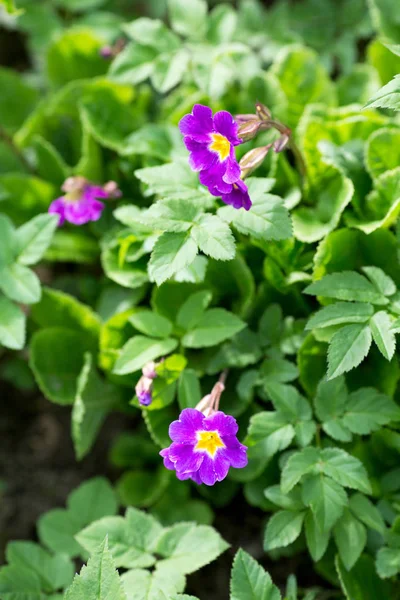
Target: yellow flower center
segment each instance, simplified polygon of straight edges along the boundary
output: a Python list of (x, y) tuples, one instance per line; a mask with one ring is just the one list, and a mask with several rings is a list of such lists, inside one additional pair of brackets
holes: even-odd
[(195, 447), (195, 451), (206, 451), (212, 458), (219, 448), (224, 448), (225, 446), (220, 437), (217, 431), (201, 431), (197, 433), (197, 437), (198, 441)]
[(70, 192), (69, 192), (64, 195), (64, 200), (70, 203), (73, 203), (79, 201), (82, 197), (82, 190), (75, 190)]
[(210, 150), (217, 153), (221, 162), (225, 160), (229, 156), (230, 152), (230, 143), (228, 139), (224, 136), (218, 133), (214, 133), (210, 136), (213, 140), (209, 147)]

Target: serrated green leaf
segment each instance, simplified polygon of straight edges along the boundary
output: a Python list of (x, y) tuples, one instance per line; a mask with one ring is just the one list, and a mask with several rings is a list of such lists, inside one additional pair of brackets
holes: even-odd
[[(396, 168), (400, 162), (400, 155), (397, 154), (400, 140), (400, 132), (393, 128), (382, 128), (372, 133), (366, 144), (365, 153), (365, 158), (366, 166), (371, 176), (375, 179), (387, 171)], [(388, 147), (392, 148), (392, 152), (387, 152)]]
[(169, 600), (179, 592), (183, 592), (185, 585), (185, 577), (179, 573), (172, 572), (157, 569), (152, 573), (146, 570), (139, 569), (135, 569), (127, 572), (122, 575), (121, 579), (127, 596), (127, 600)]
[(119, 208), (115, 213), (116, 218), (123, 218), (123, 222), (129, 225), (131, 221), (133, 224), (138, 222), (147, 226), (152, 230), (158, 230), (177, 233), (187, 231), (194, 223), (200, 211), (199, 207), (191, 203), (184, 200), (166, 199), (168, 200), (161, 200), (153, 204), (150, 208), (143, 212), (139, 213), (131, 206), (124, 206)]
[(168, 10), (172, 28), (181, 35), (193, 38), (200, 38), (205, 34), (206, 26), (207, 4), (204, 0), (168, 0)]
[(150, 279), (160, 285), (175, 274), (192, 263), (196, 256), (198, 250), (196, 242), (184, 232), (178, 233), (170, 233), (166, 232), (159, 237), (154, 247), (148, 266), (148, 270)]
[(367, 472), (360, 460), (352, 456), (343, 450), (336, 448), (328, 448), (321, 451), (322, 471), (343, 486), (353, 488), (365, 493), (371, 493), (371, 487), (368, 478)]
[(382, 516), (379, 511), (369, 499), (360, 493), (356, 493), (351, 496), (349, 503), (349, 507), (353, 514), (368, 527), (382, 534), (384, 533), (386, 527)]
[(349, 572), (352, 568), (359, 558), (367, 542), (367, 535), (366, 530), (363, 524), (353, 516), (349, 510), (345, 509), (344, 513), (337, 522), (333, 530), (334, 539), (339, 550), (340, 557), (344, 565)]
[(330, 327), (335, 325), (349, 323), (363, 323), (368, 321), (373, 314), (373, 307), (370, 303), (350, 302), (337, 302), (321, 309), (310, 318), (306, 326), (307, 330)]
[(371, 329), (367, 326), (360, 324), (354, 324), (345, 326), (334, 335), (331, 341), (328, 352), (328, 372), (327, 370), (328, 379), (332, 379), (358, 366), (369, 352), (372, 340)]
[(322, 474), (318, 474), (304, 480), (302, 487), (302, 498), (304, 503), (311, 508), (318, 525), (324, 532), (328, 532), (334, 524), (340, 517), (343, 512), (344, 506), (348, 503), (346, 492), (340, 484), (326, 477)]
[(0, 288), (6, 296), (15, 301), (26, 304), (33, 304), (39, 301), (41, 296), (41, 291), (40, 282), (36, 274), (32, 270), (21, 264), (15, 263), (7, 267), (4, 267), (0, 272)]
[(46, 251), (50, 244), (54, 233), (58, 224), (58, 216), (50, 214), (39, 215), (35, 218), (27, 222), (16, 231), (17, 261), (23, 265), (30, 265), (38, 262)]
[(395, 576), (400, 572), (400, 553), (398, 548), (383, 547), (378, 550), (376, 558), (376, 569), (379, 576), (383, 579)]
[(371, 318), (369, 324), (373, 339), (380, 351), (386, 359), (390, 361), (394, 354), (396, 346), (396, 340), (395, 335), (392, 329), (392, 320), (386, 311), (379, 311)]
[(281, 596), (277, 587), (273, 584), (270, 576), (250, 555), (240, 548), (234, 557), (230, 583), (230, 600), (280, 600)]
[(25, 343), (26, 327), (26, 317), (22, 310), (7, 298), (4, 296), (0, 296), (0, 344), (11, 349), (18, 350), (22, 349)]
[(172, 323), (165, 317), (149, 310), (140, 310), (132, 314), (128, 321), (141, 333), (148, 336), (159, 338), (167, 338), (172, 332)]
[(245, 323), (237, 316), (221, 308), (212, 308), (203, 313), (193, 329), (182, 338), (182, 344), (186, 347), (193, 348), (197, 348), (213, 346), (231, 337), (240, 331), (245, 328)]
[(178, 346), (178, 341), (172, 338), (167, 338), (162, 340), (158, 340), (142, 336), (134, 336), (125, 344), (115, 364), (113, 372), (120, 375), (134, 372), (140, 369), (147, 363), (170, 353)]
[(335, 565), (342, 590), (347, 600), (375, 600), (378, 598), (381, 600), (391, 600), (392, 596), (390, 588), (379, 577), (376, 572), (373, 559), (370, 556), (363, 554), (351, 571), (347, 571), (339, 557), (335, 557)]
[(400, 76), (396, 75), (393, 80), (392, 80), (373, 95), (371, 99), (365, 104), (364, 108), (388, 108), (396, 110), (400, 110)]
[(313, 512), (309, 511), (306, 516), (304, 526), (307, 546), (313, 560), (318, 562), (323, 556), (327, 548), (330, 538), (330, 530), (320, 529), (318, 522)]
[(207, 290), (203, 290), (190, 295), (182, 305), (177, 313), (176, 320), (177, 325), (187, 331), (195, 328), (211, 301), (212, 297), (212, 293)]
[(367, 278), (357, 272), (347, 271), (329, 274), (319, 280), (314, 282), (304, 290), (304, 293), (341, 300), (352, 301), (376, 304), (387, 304), (387, 300), (375, 287)]
[(381, 426), (393, 421), (398, 421), (400, 418), (400, 408), (387, 396), (372, 388), (362, 388), (351, 394), (348, 398), (343, 416), (343, 424), (352, 432), (360, 435), (364, 435), (376, 430)]
[(273, 515), (268, 522), (264, 539), (264, 550), (269, 551), (275, 548), (285, 547), (294, 542), (300, 534), (305, 516), (305, 512), (297, 512), (282, 510)]
[(188, 408), (195, 408), (202, 398), (199, 379), (195, 371), (191, 369), (185, 369), (180, 375), (178, 387), (178, 400), (181, 410)]
[(319, 454), (318, 450), (312, 447), (309, 447), (290, 456), (282, 471), (281, 482), (281, 488), (283, 493), (288, 493), (300, 480), (303, 476), (311, 471), (315, 466), (319, 458)]
[(199, 248), (203, 253), (217, 260), (232, 260), (235, 255), (235, 241), (228, 225), (222, 221), (218, 216), (214, 215), (205, 214), (197, 220), (197, 223), (191, 228), (191, 235)]

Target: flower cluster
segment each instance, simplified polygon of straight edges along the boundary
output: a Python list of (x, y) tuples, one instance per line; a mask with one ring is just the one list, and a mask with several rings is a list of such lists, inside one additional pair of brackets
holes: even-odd
[(152, 394), (153, 380), (157, 377), (156, 366), (157, 366), (155, 362), (151, 361), (144, 366), (142, 370), (142, 375), (137, 384), (135, 388), (135, 392), (137, 396), (139, 403), (143, 406), (149, 406), (152, 401)]
[(61, 189), (66, 193), (52, 202), (47, 212), (59, 215), (59, 227), (66, 221), (76, 225), (81, 225), (91, 221), (96, 221), (100, 218), (105, 205), (98, 199), (116, 198), (122, 195), (115, 182), (111, 181), (102, 186), (94, 185), (84, 178), (80, 176), (68, 178), (64, 183)]
[(238, 136), (238, 126), (231, 114), (226, 111), (219, 111), (213, 116), (211, 109), (205, 105), (195, 104), (191, 114), (184, 115), (179, 124), (179, 128), (184, 137), (185, 146), (190, 151), (189, 163), (192, 169), (199, 173), (200, 182), (207, 187), (212, 195), (221, 197), (222, 201), (235, 207), (249, 210), (252, 204), (245, 184), (241, 179), (241, 170), (236, 158), (234, 148), (243, 142)]
[(167, 469), (176, 471), (177, 478), (181, 480), (191, 479), (196, 483), (211, 486), (225, 478), (230, 468), (244, 468), (247, 464), (247, 448), (237, 440), (238, 425), (233, 417), (218, 410), (220, 396), (225, 387), (220, 380), (214, 387), (210, 394), (204, 397), (194, 409), (190, 408), (185, 409), (181, 412), (179, 420), (172, 422), (169, 428), (169, 435), (173, 443), (167, 448), (162, 450), (160, 454), (164, 460), (164, 465)]

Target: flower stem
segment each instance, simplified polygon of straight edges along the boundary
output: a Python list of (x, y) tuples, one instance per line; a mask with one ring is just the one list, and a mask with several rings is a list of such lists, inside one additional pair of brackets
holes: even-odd
[(33, 174), (35, 173), (35, 171), (22, 152), (16, 145), (12, 137), (0, 126), (0, 141), (3, 141), (20, 161), (27, 170), (29, 172)]
[(224, 386), (226, 382), (226, 381), (229, 371), (229, 369), (227, 368), (223, 370), (219, 378), (218, 382), (223, 384)]

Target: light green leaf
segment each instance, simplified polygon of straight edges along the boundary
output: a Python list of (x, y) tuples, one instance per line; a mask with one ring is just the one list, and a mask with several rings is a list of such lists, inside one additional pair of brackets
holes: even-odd
[(149, 571), (140, 569), (135, 569), (127, 572), (122, 575), (121, 579), (127, 596), (127, 600), (171, 600), (171, 597), (178, 593), (183, 591), (185, 586), (185, 577), (179, 573), (156, 569), (154, 572), (150, 573)]
[(184, 200), (171, 199), (161, 200), (151, 205), (150, 208), (143, 212), (138, 212), (137, 209), (131, 206), (122, 206), (115, 211), (115, 216), (125, 224), (129, 226), (137, 224), (138, 222), (148, 227), (152, 230), (158, 230), (178, 233), (186, 231), (193, 225), (200, 211), (199, 207), (191, 203)]
[(367, 355), (372, 341), (372, 337), (370, 328), (361, 324), (355, 324), (351, 325), (347, 325), (338, 331), (333, 337), (330, 344), (328, 352), (328, 380), (336, 377), (358, 366)]
[(392, 329), (392, 320), (386, 311), (379, 311), (371, 318), (369, 324), (372, 334), (373, 339), (380, 351), (386, 359), (390, 361), (394, 354), (396, 346), (396, 340), (395, 335)]
[(352, 301), (376, 304), (380, 305), (387, 304), (388, 300), (377, 290), (373, 284), (368, 281), (366, 277), (356, 272), (348, 271), (344, 271), (340, 273), (334, 273), (326, 275), (321, 279), (314, 282), (305, 289), (303, 293), (341, 300)]
[(204, 36), (206, 29), (207, 3), (203, 0), (168, 0), (168, 10), (172, 28), (178, 33), (183, 36), (195, 39), (200, 39)]
[(76, 537), (77, 541), (90, 553), (94, 552), (100, 540), (107, 536), (109, 545), (116, 567), (133, 568), (149, 567), (155, 564), (156, 560), (152, 554), (155, 550), (155, 545), (162, 531), (162, 527), (153, 517), (133, 508), (129, 508), (124, 518), (120, 516), (112, 517), (106, 517), (94, 522), (79, 533)]
[(349, 395), (343, 416), (343, 422), (346, 427), (354, 433), (364, 435), (376, 430), (381, 426), (391, 422), (400, 420), (400, 408), (387, 396), (372, 388), (362, 388)]
[(17, 253), (16, 232), (12, 222), (6, 215), (0, 214), (0, 237), (2, 241), (2, 251), (0, 255), (0, 269), (14, 262)]
[(348, 395), (344, 377), (341, 376), (329, 381), (323, 380), (319, 383), (316, 396), (314, 401), (317, 418), (323, 423), (323, 430), (331, 437), (337, 440), (346, 442), (352, 439), (351, 431), (344, 425), (342, 417), (347, 403)]
[(297, 512), (282, 510), (273, 515), (268, 522), (264, 539), (264, 549), (267, 551), (277, 548), (285, 547), (293, 542), (299, 537), (305, 516), (305, 512)]
[(307, 330), (330, 327), (335, 325), (347, 323), (363, 323), (368, 321), (373, 314), (373, 307), (370, 303), (353, 302), (355, 303), (345, 302), (338, 302), (322, 308), (310, 318), (306, 326)]
[(157, 51), (153, 48), (131, 42), (120, 52), (112, 63), (110, 69), (110, 75), (112, 79), (122, 83), (136, 84), (148, 78), (153, 73), (153, 63), (157, 55)]
[(144, 46), (149, 46), (160, 52), (167, 52), (179, 48), (180, 44), (179, 38), (159, 19), (151, 19), (146, 17), (142, 17), (124, 25), (123, 29), (128, 36), (130, 38)]
[(151, 77), (151, 81), (157, 91), (162, 94), (167, 93), (181, 82), (187, 70), (190, 57), (189, 51), (185, 48), (182, 48), (176, 51), (159, 55), (154, 62)]
[(167, 338), (172, 332), (173, 325), (167, 318), (149, 310), (140, 310), (132, 314), (128, 321), (141, 333), (148, 336), (159, 338)]
[(43, 594), (41, 591), (41, 583), (39, 578), (34, 571), (19, 567), (11, 566), (4, 566), (0, 568), (0, 595), (6, 600), (43, 600)]
[(79, 575), (76, 576), (72, 584), (66, 593), (65, 600), (108, 600), (112, 598), (114, 600), (126, 600), (126, 595), (123, 589), (122, 583), (114, 564), (113, 557), (108, 547), (108, 541), (106, 537), (99, 547), (95, 549), (87, 565), (83, 567)]
[(142, 336), (134, 336), (123, 347), (112, 372), (121, 375), (134, 372), (139, 370), (148, 362), (170, 353), (176, 348), (178, 344), (177, 340), (170, 338), (159, 340), (149, 338)]
[(225, 223), (216, 215), (205, 214), (197, 220), (197, 223), (191, 228), (191, 235), (199, 248), (205, 254), (217, 260), (232, 260), (235, 255), (235, 241), (229, 226)]
[(336, 448), (328, 448), (321, 451), (322, 470), (327, 476), (331, 477), (341, 485), (355, 489), (368, 494), (371, 493), (371, 487), (368, 478), (367, 472), (360, 460), (352, 456), (343, 450)]
[(309, 551), (313, 560), (318, 562), (323, 556), (327, 548), (330, 538), (330, 530), (320, 529), (318, 522), (313, 512), (309, 510), (305, 518), (305, 533), (307, 545)]
[(180, 233), (164, 233), (158, 239), (154, 247), (148, 266), (148, 270), (150, 279), (160, 285), (175, 274), (185, 267), (191, 264), (197, 255), (197, 243), (184, 232)]
[(322, 474), (318, 474), (304, 480), (302, 490), (302, 498), (304, 503), (311, 508), (316, 521), (318, 525), (324, 532), (328, 532), (334, 524), (340, 517), (343, 512), (344, 507), (348, 502), (346, 493), (342, 486)]
[[(381, 128), (371, 134), (367, 142), (365, 150), (365, 160), (366, 166), (372, 178), (375, 179), (387, 171), (398, 167), (400, 163), (400, 133), (397, 129), (391, 128)], [(387, 152), (388, 148), (390, 148), (391, 152)], [(400, 84), (399, 91), (400, 93)]]
[(202, 398), (201, 389), (199, 379), (195, 371), (191, 369), (185, 369), (180, 375), (178, 387), (178, 400), (181, 410), (188, 408), (195, 408)]
[(369, 555), (363, 554), (351, 570), (347, 571), (340, 558), (336, 555), (335, 562), (336, 569), (342, 590), (345, 595), (346, 600), (379, 600), (392, 600), (392, 595), (390, 587), (377, 575), (373, 559)]
[(17, 254), (18, 252), (17, 260), (20, 264), (27, 265), (35, 264), (40, 260), (50, 244), (54, 233), (58, 224), (58, 216), (50, 214), (42, 214), (29, 221), (17, 230), (16, 234)]
[(273, 584), (270, 576), (248, 553), (241, 549), (239, 549), (235, 556), (231, 573), (230, 590), (230, 600), (280, 600), (281, 596), (277, 587)]
[(177, 314), (176, 321), (177, 325), (187, 331), (195, 328), (211, 301), (212, 297), (212, 293), (207, 290), (203, 290), (190, 295), (180, 308)]
[(158, 562), (158, 567), (166, 570), (177, 571), (183, 574), (190, 574), (214, 560), (228, 548), (229, 546), (213, 528), (209, 526), (199, 525), (192, 523), (182, 523), (173, 526), (165, 530), (158, 541), (156, 549), (157, 554), (161, 555), (165, 559)]
[(310, 472), (315, 467), (319, 457), (318, 450), (312, 447), (309, 447), (290, 456), (282, 471), (281, 484), (282, 493), (288, 493), (300, 480), (305, 474)]
[(400, 571), (400, 552), (398, 548), (383, 547), (378, 550), (376, 558), (376, 569), (379, 576), (384, 579), (397, 575)]
[(348, 509), (345, 509), (344, 513), (335, 525), (333, 532), (335, 541), (338, 548), (340, 557), (344, 565), (349, 572), (352, 568), (359, 558), (367, 542), (367, 536), (366, 529), (362, 523), (354, 517)]
[(204, 312), (194, 327), (195, 328), (186, 334), (182, 339), (183, 346), (191, 348), (199, 348), (213, 346), (231, 337), (240, 331), (246, 326), (244, 322), (235, 315), (221, 308), (213, 308)]
[(25, 343), (26, 327), (26, 317), (22, 310), (7, 298), (4, 296), (0, 295), (0, 344), (8, 348), (16, 350), (22, 349)]
[(35, 273), (25, 266), (17, 263), (11, 265), (0, 270), (0, 289), (11, 299), (26, 304), (33, 304), (39, 301), (41, 296), (41, 292), (40, 281)]
[(349, 507), (353, 514), (369, 528), (379, 532), (379, 533), (384, 534), (386, 527), (382, 515), (372, 502), (365, 496), (360, 493), (356, 493), (351, 496), (349, 503)]
[[(2, 91), (0, 102), (0, 121), (4, 129), (12, 134), (22, 125), (25, 120), (33, 111), (38, 100), (38, 94), (37, 90), (26, 82), (22, 74), (10, 69), (0, 68), (0, 84)], [(10, 0), (8, 5), (11, 6)]]
[(396, 110), (400, 110), (400, 75), (396, 75), (390, 82), (381, 88), (378, 92), (374, 94), (370, 100), (366, 103), (364, 108), (379, 108), (388, 108)]

